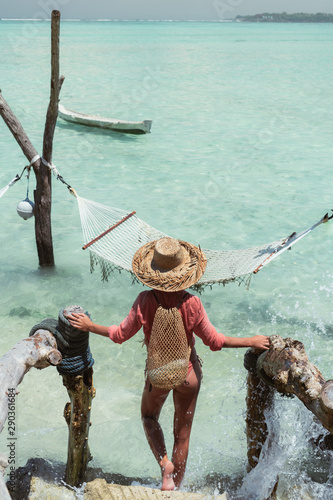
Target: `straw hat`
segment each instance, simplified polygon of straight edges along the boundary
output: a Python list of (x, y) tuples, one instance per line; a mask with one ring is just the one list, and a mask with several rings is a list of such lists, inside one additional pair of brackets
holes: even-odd
[(172, 292), (182, 290), (193, 285), (200, 279), (204, 272), (207, 264), (206, 258), (201, 249), (189, 243), (175, 239), (166, 237), (148, 243), (139, 248), (135, 254), (132, 261), (132, 269), (137, 278), (143, 283), (149, 287), (159, 290)]

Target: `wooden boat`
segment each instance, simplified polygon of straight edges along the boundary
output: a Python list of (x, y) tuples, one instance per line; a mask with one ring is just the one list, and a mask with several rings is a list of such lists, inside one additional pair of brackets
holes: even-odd
[(138, 122), (126, 121), (102, 117), (98, 115), (88, 115), (67, 109), (59, 103), (58, 116), (64, 120), (77, 124), (93, 127), (97, 127), (130, 134), (143, 134), (150, 133), (152, 122), (151, 120), (145, 120)]

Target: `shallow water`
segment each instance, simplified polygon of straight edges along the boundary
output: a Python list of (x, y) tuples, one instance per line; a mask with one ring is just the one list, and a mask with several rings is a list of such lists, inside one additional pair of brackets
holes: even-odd
[[(129, 211), (135, 210), (140, 218), (164, 232), (211, 249), (246, 248), (274, 240), (311, 225), (332, 208), (332, 61), (333, 25), (273, 25), (230, 23), (63, 22), (61, 26), (61, 71), (66, 77), (61, 93), (61, 104), (78, 111), (130, 120), (153, 119), (152, 133), (144, 136), (130, 136), (83, 128), (58, 121), (55, 135), (53, 161), (64, 178), (83, 197)], [(77, 202), (60, 182), (53, 180), (52, 221), (56, 267), (54, 271), (38, 269), (32, 220), (24, 221), (16, 215), (16, 204), (26, 196), (26, 179), (22, 179), (1, 198), (0, 310), (2, 354), (27, 335), (34, 324), (47, 317), (57, 317), (59, 309), (71, 304), (81, 304), (101, 325), (121, 322), (142, 286), (133, 284), (126, 272), (112, 276), (108, 283), (102, 283), (98, 271), (90, 275), (88, 255), (81, 250), (82, 238)], [(205, 290), (201, 297), (213, 324), (227, 335), (246, 336), (257, 333), (278, 334), (302, 341), (310, 358), (327, 379), (331, 377), (333, 269), (331, 257), (332, 225), (324, 224), (254, 277), (248, 290), (233, 284)], [(93, 407), (90, 441), (94, 467), (132, 477), (147, 478), (153, 484), (159, 484), (158, 470), (146, 443), (140, 420), (140, 404), (145, 356), (138, 335), (120, 347), (92, 334), (90, 345), (95, 360), (94, 381), (97, 392)], [(193, 428), (185, 487), (213, 492), (227, 488), (235, 492), (246, 475), (245, 405), (246, 372), (243, 366), (244, 349), (212, 353), (198, 340), (197, 349), (204, 362), (204, 379)], [(49, 22), (1, 22), (0, 27), (1, 67), (1, 91), (40, 153), (49, 94), (50, 26)], [(18, 436), (16, 466), (23, 466), (31, 456), (66, 462), (67, 430), (62, 411), (68, 397), (55, 368), (31, 371), (21, 383), (17, 409)], [(319, 431), (299, 401), (283, 400), (277, 404), (278, 415), (288, 415), (279, 438), (279, 498), (311, 498), (328, 486), (330, 460), (313, 452), (308, 438)], [(5, 125), (0, 121), (0, 190), (26, 165), (26, 160)], [(172, 403), (170, 398), (161, 417), (169, 450), (172, 438)], [(1, 450), (6, 446), (5, 430), (0, 438)], [(32, 174), (30, 182), (31, 199), (35, 181)], [(306, 422), (308, 433), (301, 432)]]

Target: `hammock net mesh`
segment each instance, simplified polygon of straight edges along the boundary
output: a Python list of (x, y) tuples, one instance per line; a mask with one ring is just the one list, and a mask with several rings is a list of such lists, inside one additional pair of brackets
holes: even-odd
[[(115, 270), (125, 270), (131, 273), (134, 280), (136, 279), (132, 271), (132, 258), (137, 250), (146, 243), (158, 239), (167, 235), (152, 227), (133, 214), (127, 220), (123, 222), (89, 246), (90, 255), (91, 271), (95, 269), (96, 265), (100, 266), (103, 280), (107, 280), (111, 273)], [(207, 259), (207, 265), (204, 275), (192, 288), (198, 290), (216, 283), (225, 284), (232, 282), (243, 282), (248, 285), (252, 274), (275, 257), (277, 253), (285, 249), (307, 233), (304, 232), (263, 245), (241, 250), (219, 251), (203, 249)], [(77, 196), (85, 244), (89, 243), (130, 214), (126, 211), (103, 205)]]

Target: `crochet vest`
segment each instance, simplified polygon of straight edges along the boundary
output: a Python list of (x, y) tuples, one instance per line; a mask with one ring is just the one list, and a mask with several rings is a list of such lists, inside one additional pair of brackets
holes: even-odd
[(155, 314), (148, 348), (147, 371), (147, 375), (152, 386), (161, 389), (170, 390), (181, 385), (185, 382), (187, 376), (189, 359), (191, 351), (191, 346), (189, 346), (182, 318), (178, 308), (185, 298), (175, 307), (168, 309), (163, 307), (158, 301), (156, 295), (152, 292), (158, 303), (158, 307)]

